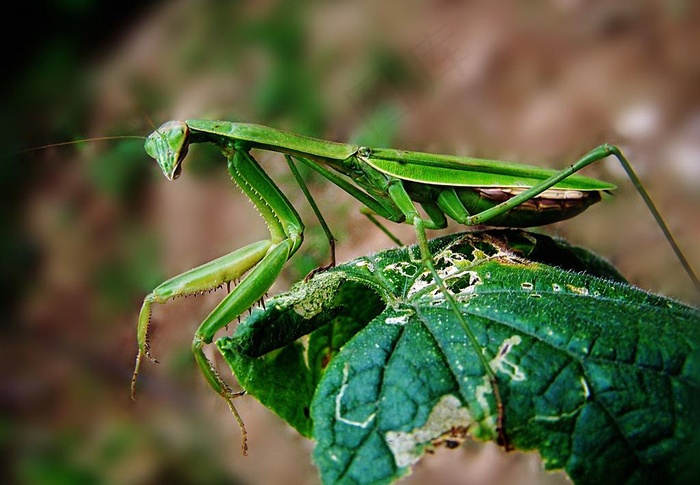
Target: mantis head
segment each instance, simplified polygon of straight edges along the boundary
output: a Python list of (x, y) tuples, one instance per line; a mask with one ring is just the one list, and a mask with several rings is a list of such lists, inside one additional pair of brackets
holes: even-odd
[(164, 174), (168, 180), (173, 180), (179, 177), (181, 170), (181, 164), (187, 153), (189, 144), (189, 129), (186, 123), (181, 121), (170, 121), (163, 124), (146, 139), (145, 145), (145, 149), (148, 154), (156, 160)]

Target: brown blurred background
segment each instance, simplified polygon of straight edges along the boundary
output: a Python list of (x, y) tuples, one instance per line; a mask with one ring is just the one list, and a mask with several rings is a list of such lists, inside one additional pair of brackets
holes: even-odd
[[(199, 377), (189, 350), (193, 331), (223, 293), (179, 300), (155, 308), (152, 345), (161, 365), (143, 365), (137, 403), (130, 403), (128, 389), (136, 349), (135, 324), (142, 297), (162, 280), (266, 235), (264, 223), (229, 180), (220, 157), (211, 147), (193, 147), (181, 179), (169, 184), (143, 152), (141, 139), (91, 143), (17, 154), (28, 147), (106, 135), (144, 135), (167, 119), (210, 118), (255, 122), (332, 140), (525, 162), (562, 168), (602, 141), (618, 143), (626, 152), (696, 269), (700, 267), (698, 204), (700, 187), (700, 7), (691, 0), (648, 1), (424, 2), (173, 1), (124, 3), (63, 0), (15, 16), (24, 35), (4, 44), (8, 52), (3, 79), (1, 144), (0, 295), (5, 310), (0, 347), (0, 465), (14, 483), (192, 483), (311, 484), (319, 482), (309, 457), (313, 447), (250, 397), (237, 402), (250, 432), (250, 457), (240, 456), (238, 428), (224, 404)], [(617, 265), (635, 285), (687, 301), (697, 298), (666, 242), (618, 165), (607, 163), (591, 167), (586, 173), (619, 184), (616, 195), (573, 220), (541, 229), (600, 253)], [(544, 474), (535, 454), (504, 454), (494, 446), (470, 443), (459, 450), (441, 452), (422, 461), (405, 483), (563, 483), (563, 476)], [(339, 261), (390, 246), (390, 242), (358, 212), (359, 203), (309, 172), (305, 175), (339, 242)], [(282, 291), (328, 258), (327, 246), (313, 215), (280, 158), (260, 153), (258, 158), (291, 198), (308, 224), (307, 240), (273, 290)], [(405, 242), (413, 242), (411, 227), (391, 226)]]

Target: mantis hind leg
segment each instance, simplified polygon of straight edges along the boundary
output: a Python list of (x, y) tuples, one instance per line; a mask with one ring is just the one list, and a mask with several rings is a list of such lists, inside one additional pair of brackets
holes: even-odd
[(476, 225), (486, 223), (493, 218), (505, 213), (526, 201), (531, 199), (587, 166), (613, 155), (618, 160), (654, 218), (683, 268), (688, 275), (696, 289), (700, 294), (700, 282), (671, 233), (669, 229), (631, 165), (626, 159), (618, 147), (606, 144), (592, 150), (581, 158), (577, 162), (538, 184), (510, 199), (480, 213), (467, 217), (466, 221), (467, 225)]

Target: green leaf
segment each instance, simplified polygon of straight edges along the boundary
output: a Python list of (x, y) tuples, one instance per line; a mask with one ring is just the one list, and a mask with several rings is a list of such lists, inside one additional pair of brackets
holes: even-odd
[[(233, 337), (218, 340), (217, 345), (246, 391), (274, 411), (305, 437), (312, 437), (312, 422), (310, 416), (311, 399), (324, 368), (346, 341), (358, 330), (382, 311), (384, 304), (375, 292), (365, 286), (345, 280), (341, 273), (329, 272), (317, 276), (310, 285), (303, 284), (296, 287), (296, 291), (279, 295), (268, 302), (266, 310), (255, 310), (247, 320), (239, 325)], [(311, 333), (306, 349), (294, 340)], [(363, 300), (363, 305), (345, 304)]]
[(480, 440), (496, 440), (498, 415), (494, 390), (477, 352), (482, 352), (495, 374), (504, 409), (505, 432), (510, 443), (518, 450), (538, 450), (547, 469), (564, 469), (576, 483), (673, 482), (696, 477), (698, 415), (700, 407), (700, 313), (695, 309), (627, 285), (610, 265), (585, 251), (547, 237), (521, 231), (492, 231), (454, 235), (430, 241), (437, 268), (480, 346), (475, 349), (426, 270), (421, 266), (416, 247), (385, 251), (338, 266), (268, 301), (267, 310), (255, 312), (233, 335), (217, 343), (245, 389), (305, 435), (317, 440), (314, 457), (324, 483), (388, 483), (407, 473), (427, 450), (470, 435)]

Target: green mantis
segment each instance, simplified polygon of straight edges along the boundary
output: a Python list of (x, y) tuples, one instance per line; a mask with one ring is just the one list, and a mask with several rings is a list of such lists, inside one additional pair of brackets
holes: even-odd
[[(524, 227), (542, 225), (573, 217), (601, 199), (601, 194), (615, 189), (615, 185), (574, 174), (585, 167), (611, 155), (618, 159), (648, 206), (696, 288), (700, 291), (700, 283), (630, 165), (617, 147), (604, 145), (594, 149), (566, 169), (558, 171), (505, 162), (378, 148), (369, 148), (314, 139), (258, 125), (219, 121), (189, 120), (167, 122), (147, 138), (145, 147), (170, 181), (179, 177), (190, 143), (211, 143), (218, 146), (226, 160), (230, 176), (259, 211), (269, 229), (270, 239), (255, 242), (162, 283), (145, 297), (138, 321), (138, 351), (131, 389), (133, 398), (141, 360), (144, 356), (152, 360), (148, 336), (152, 303), (163, 303), (176, 296), (195, 294), (235, 281), (239, 282), (201, 324), (195, 333), (192, 348), (197, 364), (208, 383), (226, 402), (241, 427), (244, 454), (247, 448), (245, 427), (232, 401), (243, 393), (233, 391), (221, 378), (202, 350), (205, 345), (211, 343), (216, 333), (263, 297), (280, 274), (285, 264), (302, 244), (304, 226), (297, 212), (285, 196), (250, 154), (252, 148), (282, 153), (296, 177), (295, 160), (306, 165), (357, 199), (375, 214), (391, 221), (411, 224), (415, 230), (422, 264), (458, 319), (473, 348), (464, 350), (478, 353), (491, 385), (493, 402), (497, 411), (497, 431), (500, 444), (508, 446), (497, 377), (489, 364), (493, 356), (484, 355), (472, 331), (434, 267), (425, 230), (447, 227), (448, 218), (461, 224)], [(327, 230), (333, 254), (333, 238)], [(321, 216), (310, 198), (315, 213)]]

